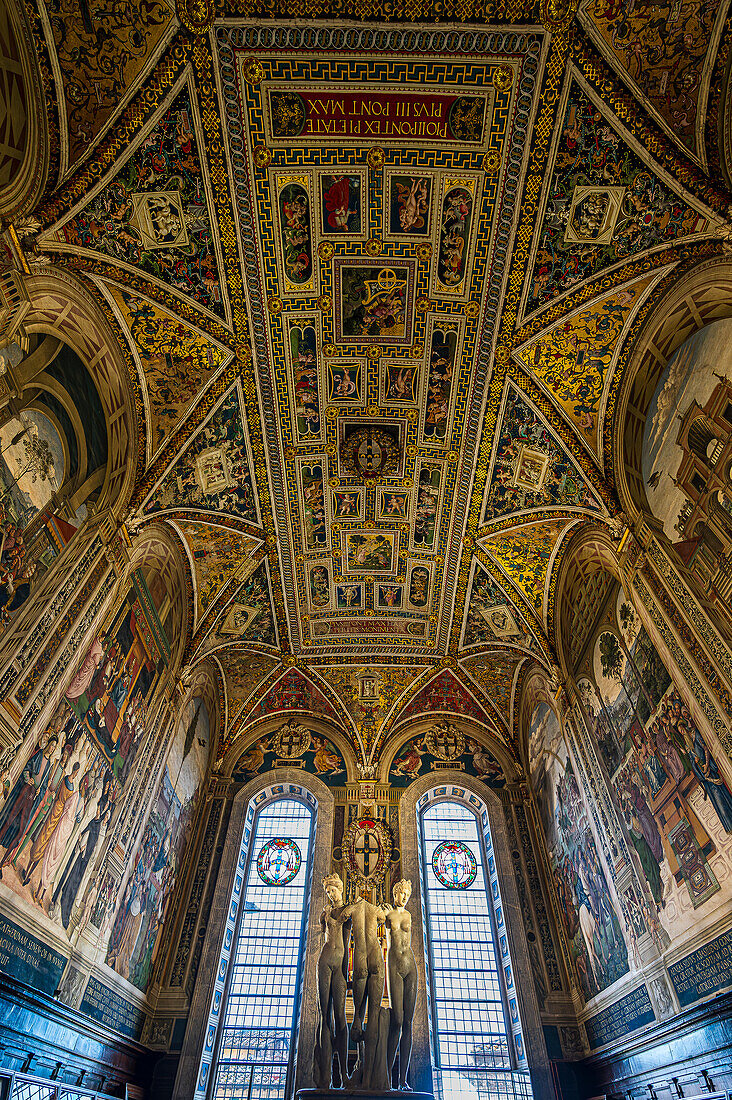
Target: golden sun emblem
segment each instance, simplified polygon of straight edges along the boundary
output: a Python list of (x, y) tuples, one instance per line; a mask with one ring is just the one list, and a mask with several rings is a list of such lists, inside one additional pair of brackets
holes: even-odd
[(503, 93), (512, 87), (514, 80), (514, 72), (511, 66), (507, 65), (501, 65), (494, 70), (492, 80), (493, 85), (496, 90)]
[(244, 62), (243, 69), (243, 74), (248, 83), (255, 85), (259, 84), (262, 80), (264, 76), (264, 68), (261, 62), (255, 58), (249, 58)]
[(370, 148), (367, 155), (367, 162), (370, 168), (377, 170), (384, 166), (385, 160), (385, 153), (383, 149), (377, 146)]
[(496, 151), (489, 151), (484, 155), (483, 162), (483, 168), (488, 176), (493, 176), (498, 174), (501, 164), (501, 155)]
[(253, 152), (253, 157), (255, 165), (260, 169), (268, 167), (272, 160), (272, 153), (265, 145), (257, 145)]

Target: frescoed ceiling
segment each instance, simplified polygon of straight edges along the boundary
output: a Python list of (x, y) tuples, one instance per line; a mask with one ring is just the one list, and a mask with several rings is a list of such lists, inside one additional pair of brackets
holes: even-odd
[[(210, 655), (220, 666), (229, 725), (225, 744), (276, 707), (319, 713), (344, 727), (367, 765), (390, 728), (423, 711), (467, 712), (499, 736), (512, 738), (515, 693), (530, 663), (553, 666), (554, 584), (565, 547), (585, 524), (610, 524), (618, 509), (607, 450), (625, 337), (640, 314), (684, 265), (717, 252), (728, 207), (712, 125), (730, 42), (725, 3), (696, 0), (652, 9), (623, 2), (489, 5), (390, 5), (390, 23), (370, 0), (330, 20), (323, 5), (261, 10), (247, 3), (132, 5), (139, 15), (117, 28), (114, 5), (94, 11), (111, 29), (101, 56), (83, 6), (39, 3), (34, 35), (52, 104), (48, 192), (34, 215), (42, 225), (33, 245), (51, 263), (81, 279), (106, 316), (134, 372), (144, 446), (128, 523), (130, 533), (161, 522), (172, 530), (191, 567), (190, 665)], [(376, 676), (376, 697), (362, 697), (364, 667)]]

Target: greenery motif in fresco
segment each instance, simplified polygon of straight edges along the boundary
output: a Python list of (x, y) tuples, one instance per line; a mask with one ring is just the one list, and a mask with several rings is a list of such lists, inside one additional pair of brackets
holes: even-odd
[(593, 997), (628, 972), (628, 955), (619, 920), (598, 855), (587, 812), (556, 715), (546, 703), (540, 703), (533, 712), (530, 725), (529, 755), (532, 783), (536, 795), (552, 868), (555, 888), (581, 987), (586, 999)]
[(541, 616), (547, 572), (552, 553), (566, 525), (566, 521), (556, 521), (552, 523), (530, 525), (514, 533), (492, 537), (486, 544), (486, 548), (526, 597), (531, 605)]
[(496, 706), (498, 710), (508, 723), (510, 719), (510, 713), (513, 694), (513, 681), (518, 660), (504, 657), (500, 654), (492, 653), (486, 657), (476, 659), (466, 664), (465, 668), (468, 673), (481, 687)]
[(523, 646), (530, 649), (536, 649), (536, 643), (532, 635), (525, 631), (523, 624), (510, 606), (511, 602), (505, 593), (479, 565), (474, 573), (468, 604), (468, 608), (464, 639), (464, 646), (493, 643), (498, 639)]
[[(611, 265), (644, 250), (704, 230), (707, 221), (673, 193), (630, 149), (586, 95), (573, 83), (570, 93), (550, 187), (526, 309), (528, 313)], [(591, 237), (598, 214), (588, 213), (580, 227), (586, 235), (585, 241), (566, 240), (576, 187), (596, 188), (594, 199), (600, 208), (615, 200), (607, 188), (622, 188), (622, 198), (610, 239), (605, 243), (592, 243)]]
[(591, 308), (557, 324), (534, 342), (516, 353), (517, 357), (547, 388), (589, 444), (596, 449), (600, 403), (612, 358), (625, 323), (647, 287), (657, 277), (653, 275), (629, 287), (625, 287), (593, 303)]
[(534, 410), (513, 387), (509, 387), (484, 514), (484, 522), (513, 512), (550, 506), (597, 508), (599, 504), (589, 484), (572, 460), (569, 453)]
[[(401, 747), (391, 765), (388, 782), (390, 787), (402, 788), (408, 786), (410, 782), (422, 775), (430, 773), (435, 775), (435, 756), (430, 753), (425, 744), (425, 736), (414, 739)], [(490, 752), (475, 739), (466, 736), (465, 741), (465, 751), (453, 761), (439, 763), (446, 767), (456, 768), (480, 779), (490, 787), (495, 789), (505, 786), (505, 779), (501, 767)]]
[(150, 302), (115, 289), (109, 288), (132, 337), (141, 362), (146, 381), (152, 434), (151, 447), (152, 454), (171, 433), (202, 391), (211, 377), (230, 355), (223, 348)]
[(150, 56), (162, 41), (173, 18), (172, 12), (168, 5), (157, 0), (96, 0), (92, 8), (75, 0), (49, 0), (46, 7), (62, 76), (60, 84), (64, 94), (69, 136), (69, 158), (71, 165), (88, 151), (93, 139), (113, 113)]
[(705, 60), (715, 20), (721, 6), (718, 0), (686, 0), (682, 6), (675, 0), (656, 0), (652, 7), (615, 0), (591, 0), (586, 12), (604, 40), (627, 73), (681, 142), (692, 152), (696, 152), (695, 128)]
[(251, 522), (257, 522), (256, 507), (238, 391), (234, 388), (224, 399), (212, 417), (202, 428), (165, 476), (143, 511), (148, 514), (175, 508), (193, 508), (216, 512), (228, 512)]
[(203, 613), (237, 572), (244, 566), (256, 545), (255, 541), (229, 529), (195, 522), (189, 523), (182, 522), (178, 525), (184, 536), (193, 559), (196, 578), (199, 614)]
[(167, 112), (120, 171), (61, 231), (69, 244), (107, 254), (113, 261), (127, 263), (154, 277), (223, 318), (225, 313), (198, 147), (193, 128), (193, 117), (188, 89), (184, 87)]

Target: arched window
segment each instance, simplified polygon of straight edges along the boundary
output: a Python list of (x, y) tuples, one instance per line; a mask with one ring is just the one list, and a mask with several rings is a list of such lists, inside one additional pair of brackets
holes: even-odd
[(301, 963), (304, 953), (310, 879), (310, 858), (315, 814), (300, 801), (284, 798), (264, 805), (255, 816), (252, 845), (244, 852), (245, 884), (241, 898), (222, 1007), (210, 1100), (233, 1100), (250, 1095), (251, 1100), (285, 1100), (291, 1095), (301, 981)]
[(441, 1100), (485, 1100), (532, 1097), (520, 1025), (517, 999), (493, 854), (486, 849), (490, 836), (486, 822), (485, 833), (471, 809), (455, 800), (429, 804), (420, 817), (421, 853), (433, 1073), (435, 1096)]

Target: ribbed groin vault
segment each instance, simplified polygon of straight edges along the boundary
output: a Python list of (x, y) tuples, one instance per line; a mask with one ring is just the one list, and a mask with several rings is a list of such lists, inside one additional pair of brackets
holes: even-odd
[(405, 1086), (439, 1100), (673, 1100), (732, 1092), (732, 37), (728, 0), (487, 0), (265, 0), (6, 0), (0, 11), (0, 1095), (8, 1100), (297, 1100), (368, 1089), (373, 1100)]

